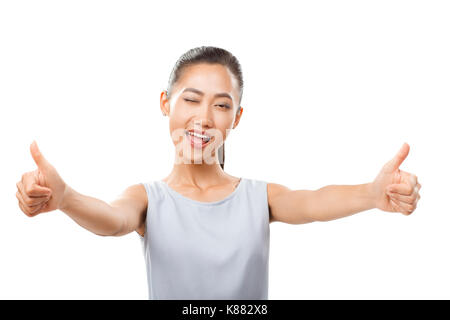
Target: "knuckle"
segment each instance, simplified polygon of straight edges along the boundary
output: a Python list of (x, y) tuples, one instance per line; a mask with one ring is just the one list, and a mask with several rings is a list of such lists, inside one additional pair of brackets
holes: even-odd
[(38, 212), (41, 208), (41, 206), (37, 206), (37, 207), (31, 210), (30, 211), (31, 214), (34, 214)]
[(401, 208), (399, 208), (398, 204), (395, 202), (391, 200), (391, 203), (393, 207), (397, 212), (401, 211)]
[(25, 193), (28, 195), (31, 193), (32, 189), (30, 185), (26, 185), (24, 189)]
[(409, 206), (404, 206), (402, 209), (403, 212), (407, 215), (411, 213), (412, 212), (412, 208), (408, 205)]
[(21, 209), (21, 210), (25, 215), (30, 216), (30, 215), (27, 210), (23, 207), (23, 205), (19, 203), (19, 205)]
[(29, 208), (28, 207), (26, 211), (28, 215), (28, 216), (32, 216), (32, 210)]

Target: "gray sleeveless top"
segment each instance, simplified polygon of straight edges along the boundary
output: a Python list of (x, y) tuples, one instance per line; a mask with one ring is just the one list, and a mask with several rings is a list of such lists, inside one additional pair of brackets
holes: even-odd
[(242, 178), (234, 191), (222, 200), (211, 202), (201, 202), (186, 197), (177, 192), (160, 179), (144, 184), (148, 198), (145, 237), (140, 236), (146, 264), (149, 299), (268, 299), (268, 266), (270, 233), (269, 222), (269, 211), (267, 197), (267, 182), (259, 180)]

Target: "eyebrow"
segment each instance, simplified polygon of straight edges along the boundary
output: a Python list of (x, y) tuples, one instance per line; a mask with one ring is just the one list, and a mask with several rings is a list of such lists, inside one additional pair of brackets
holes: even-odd
[[(187, 88), (182, 91), (184, 92), (188, 91), (196, 93), (200, 95), (204, 95), (204, 92), (201, 91), (197, 89), (193, 88)], [(213, 96), (216, 97), (226, 97), (232, 100), (233, 100), (231, 96), (227, 93), (223, 92), (225, 93), (218, 93)]]

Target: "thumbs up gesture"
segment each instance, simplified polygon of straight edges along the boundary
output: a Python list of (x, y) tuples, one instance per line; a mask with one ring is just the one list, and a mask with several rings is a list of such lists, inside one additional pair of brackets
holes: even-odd
[(420, 198), (419, 191), (421, 187), (416, 175), (400, 170), (399, 167), (407, 156), (410, 149), (409, 145), (405, 143), (398, 152), (395, 157), (385, 164), (380, 172), (373, 182), (372, 185), (375, 198), (375, 204), (377, 209), (390, 212), (399, 212), (406, 215), (410, 214), (416, 209), (417, 203)]
[(61, 204), (65, 189), (66, 189), (66, 184), (54, 168), (44, 157), (40, 151), (35, 141), (34, 140), (30, 147), (31, 154), (37, 166), (36, 170), (22, 174), (21, 181), (16, 183), (17, 189), (16, 196), (19, 202), (19, 207), (27, 216), (32, 217), (40, 213), (48, 212), (54, 210), (59, 209)]

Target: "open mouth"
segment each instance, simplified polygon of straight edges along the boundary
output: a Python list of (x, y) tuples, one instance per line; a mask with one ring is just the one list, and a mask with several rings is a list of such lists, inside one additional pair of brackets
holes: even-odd
[(200, 147), (202, 148), (208, 144), (215, 138), (205, 134), (200, 134), (196, 132), (192, 131), (186, 131), (185, 133), (191, 146), (196, 147)]

